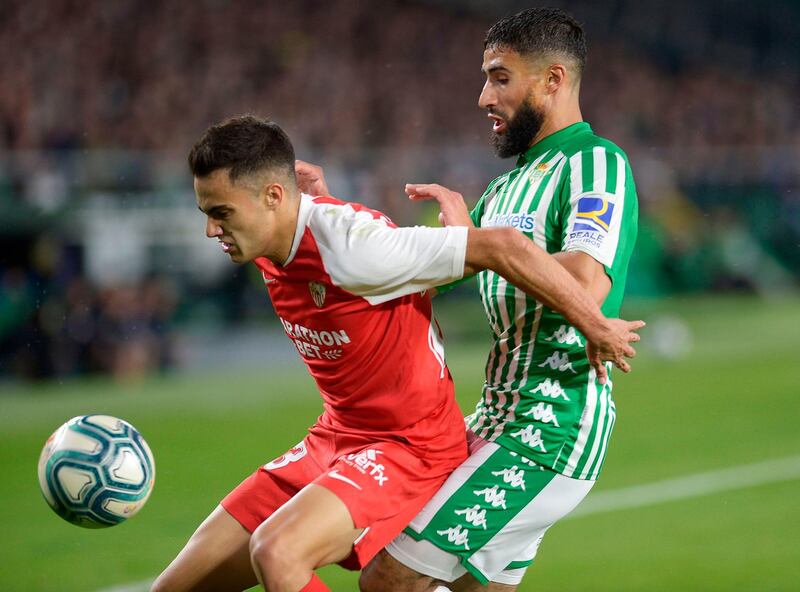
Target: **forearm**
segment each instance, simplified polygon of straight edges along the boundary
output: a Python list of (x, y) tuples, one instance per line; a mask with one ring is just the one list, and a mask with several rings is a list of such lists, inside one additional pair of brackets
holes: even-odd
[(470, 229), (465, 273), (487, 268), (493, 270), (518, 288), (559, 313), (591, 340), (608, 330), (608, 323), (595, 300), (561, 264), (554, 258), (514, 229)]

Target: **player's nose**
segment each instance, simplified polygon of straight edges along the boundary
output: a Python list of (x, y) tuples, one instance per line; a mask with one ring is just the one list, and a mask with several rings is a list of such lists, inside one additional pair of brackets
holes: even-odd
[(210, 216), (207, 220), (206, 229), (206, 236), (209, 238), (213, 238), (222, 234), (222, 229), (220, 225), (216, 223)]
[(492, 90), (487, 80), (487, 83), (485, 83), (479, 96), (478, 104), (481, 109), (487, 109), (496, 105), (496, 94)]

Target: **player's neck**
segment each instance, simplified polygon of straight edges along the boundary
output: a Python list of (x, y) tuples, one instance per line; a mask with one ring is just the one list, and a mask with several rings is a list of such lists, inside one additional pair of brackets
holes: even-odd
[(301, 199), (299, 194), (283, 203), (281, 210), (277, 213), (278, 219), (276, 240), (274, 243), (274, 248), (263, 255), (277, 265), (283, 266), (290, 256), (297, 229)]
[(559, 110), (555, 110), (546, 117), (539, 131), (533, 139), (529, 146), (531, 147), (547, 137), (576, 123), (583, 121), (582, 114), (578, 103), (576, 102), (565, 109)]

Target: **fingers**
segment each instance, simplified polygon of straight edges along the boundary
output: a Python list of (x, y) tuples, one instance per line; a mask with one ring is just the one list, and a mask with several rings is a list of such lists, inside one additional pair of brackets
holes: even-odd
[(410, 198), (415, 200), (422, 199), (435, 199), (439, 200), (448, 199), (463, 199), (460, 194), (437, 184), (406, 184), (404, 188), (405, 192)]
[(602, 385), (606, 385), (608, 378), (608, 372), (605, 365), (598, 356), (590, 362), (595, 369), (598, 382)]
[(315, 177), (319, 177), (322, 171), (321, 167), (312, 164), (298, 159), (299, 160), (295, 160), (295, 171), (297, 175)]
[(646, 326), (646, 323), (642, 320), (636, 320), (638, 321), (634, 321), (628, 322), (628, 329), (631, 331), (636, 331)]
[(620, 357), (614, 361), (614, 362), (617, 367), (621, 370), (626, 373), (628, 373), (632, 370), (630, 366), (624, 358)]

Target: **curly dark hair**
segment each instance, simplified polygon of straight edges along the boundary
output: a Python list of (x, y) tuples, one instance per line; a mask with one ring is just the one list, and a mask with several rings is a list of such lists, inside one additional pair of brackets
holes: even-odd
[(551, 8), (530, 8), (503, 19), (494, 24), (487, 32), (484, 42), (484, 49), (495, 47), (511, 49), (525, 56), (533, 56), (553, 54), (565, 55), (574, 60), (578, 76), (582, 75), (586, 62), (587, 49), (583, 29), (580, 23), (563, 10)]

